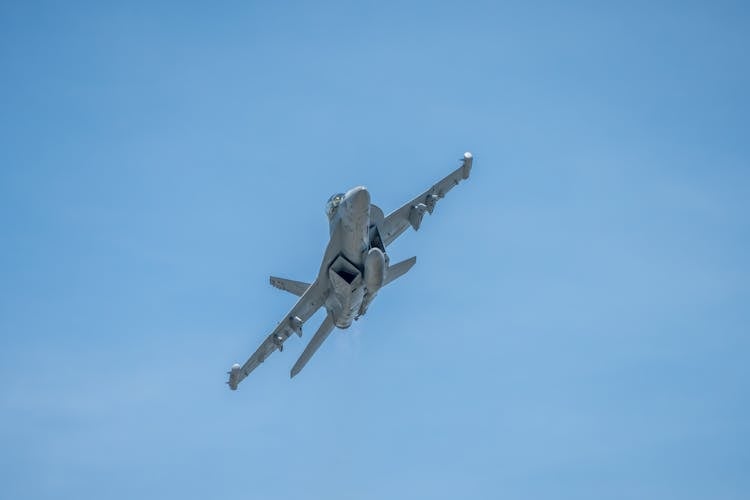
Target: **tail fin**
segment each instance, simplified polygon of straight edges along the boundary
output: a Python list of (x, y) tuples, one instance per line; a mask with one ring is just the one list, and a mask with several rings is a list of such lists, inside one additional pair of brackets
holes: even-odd
[(292, 280), (271, 276), (270, 279), (270, 284), (275, 287), (293, 294), (297, 296), (302, 296), (307, 289), (309, 288), (310, 284), (304, 282)]
[(333, 330), (335, 326), (334, 323), (333, 316), (329, 313), (311, 340), (305, 348), (303, 352), (291, 370), (290, 375), (291, 378), (295, 377), (307, 363), (312, 356), (318, 349), (326, 338)]
[(388, 267), (387, 270), (386, 278), (383, 285), (384, 286), (395, 280), (403, 275), (411, 269), (416, 262), (416, 256), (410, 258), (398, 263)]

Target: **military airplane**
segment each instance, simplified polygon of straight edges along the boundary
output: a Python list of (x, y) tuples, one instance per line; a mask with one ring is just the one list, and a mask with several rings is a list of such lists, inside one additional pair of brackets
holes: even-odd
[(468, 152), (463, 155), (462, 165), (426, 191), (385, 217), (380, 208), (370, 202), (370, 194), (364, 186), (355, 187), (344, 193), (335, 194), (328, 200), (326, 213), (329, 221), (330, 237), (317, 277), (312, 284), (271, 276), (270, 285), (300, 297), (298, 301), (257, 349), (242, 366), (234, 364), (229, 372), (228, 386), (235, 391), (239, 383), (274, 351), (283, 351), (284, 343), (294, 332), (301, 337), (303, 324), (322, 306), (328, 314), (290, 371), (292, 377), (296, 376), (336, 326), (344, 330), (364, 314), (381, 288), (403, 275), (416, 263), (416, 256), (392, 265), (385, 248), (410, 226), (415, 230), (419, 229), (425, 212), (432, 214), (438, 200), (461, 181), (468, 179), (474, 158)]

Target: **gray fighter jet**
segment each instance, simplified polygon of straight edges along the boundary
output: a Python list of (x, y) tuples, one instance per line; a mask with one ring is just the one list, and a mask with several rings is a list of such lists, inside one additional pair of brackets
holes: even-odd
[(469, 152), (463, 155), (462, 165), (429, 189), (387, 216), (375, 205), (370, 203), (370, 195), (366, 188), (360, 186), (332, 196), (327, 202), (327, 214), (330, 224), (330, 237), (318, 275), (312, 284), (275, 277), (270, 278), (271, 285), (300, 297), (294, 306), (259, 347), (242, 366), (235, 364), (230, 368), (228, 386), (235, 391), (242, 380), (276, 350), (283, 351), (284, 342), (294, 333), (301, 337), (303, 324), (321, 307), (325, 307), (327, 316), (291, 370), (291, 378), (299, 373), (335, 327), (345, 329), (363, 315), (381, 288), (406, 273), (417, 262), (414, 256), (391, 266), (385, 248), (410, 226), (418, 231), (425, 212), (432, 214), (438, 200), (461, 181), (469, 177), (473, 159)]

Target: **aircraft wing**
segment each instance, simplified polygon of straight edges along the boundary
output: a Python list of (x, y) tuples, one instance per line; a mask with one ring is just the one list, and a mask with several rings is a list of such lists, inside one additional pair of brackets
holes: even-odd
[(294, 332), (301, 336), (303, 323), (309, 319), (319, 308), (323, 306), (328, 292), (328, 286), (317, 279), (301, 296), (299, 300), (258, 348), (242, 366), (235, 365), (229, 373), (230, 377), (228, 383), (232, 390), (236, 390), (238, 384), (270, 355), (276, 350), (283, 350), (283, 344)]
[(420, 195), (385, 217), (379, 233), (385, 247), (389, 245), (410, 226), (418, 230), (425, 212), (432, 213), (438, 200), (444, 197), (446, 193), (458, 184), (461, 180), (468, 179), (472, 165), (473, 158), (470, 152), (464, 154), (461, 166)]

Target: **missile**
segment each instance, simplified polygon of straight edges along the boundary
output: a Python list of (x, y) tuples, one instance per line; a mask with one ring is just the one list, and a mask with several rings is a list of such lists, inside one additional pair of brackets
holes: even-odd
[(473, 160), (473, 155), (469, 152), (465, 152), (463, 158), (463, 164), (462, 175), (463, 179), (468, 179), (471, 171)]
[(240, 380), (239, 379), (241, 372), (241, 366), (238, 364), (233, 364), (230, 371), (226, 373), (229, 375), (229, 379), (227, 383), (231, 390), (236, 390)]

